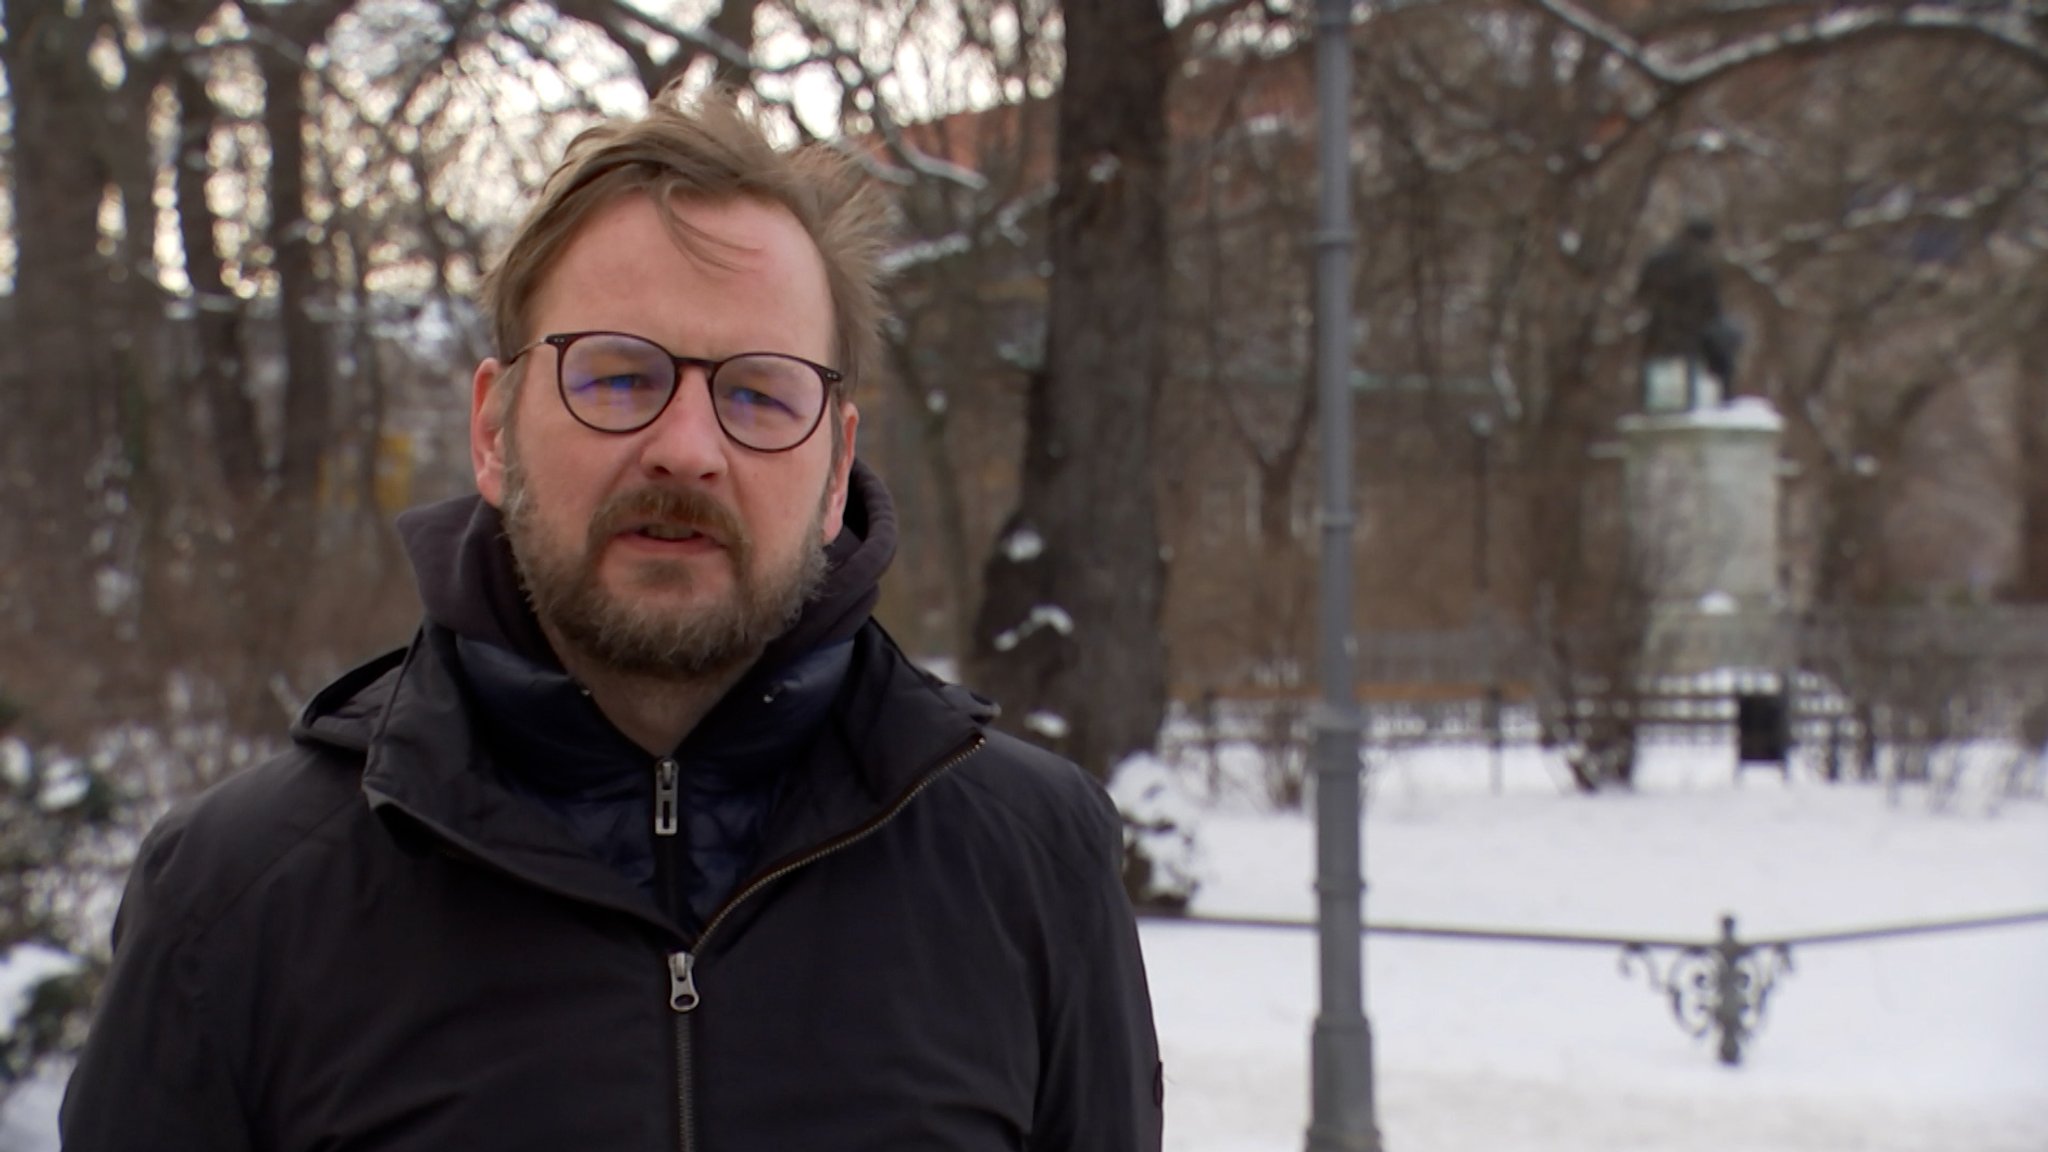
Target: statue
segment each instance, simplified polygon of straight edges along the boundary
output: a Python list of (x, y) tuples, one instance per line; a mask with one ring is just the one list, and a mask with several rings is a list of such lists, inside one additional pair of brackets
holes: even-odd
[(1642, 266), (1635, 299), (1649, 310), (1644, 349), (1646, 406), (1652, 410), (1672, 410), (1715, 405), (1732, 394), (1741, 333), (1722, 311), (1718, 273), (1712, 252), (1714, 224), (1702, 218), (1692, 218), (1679, 236), (1653, 253)]

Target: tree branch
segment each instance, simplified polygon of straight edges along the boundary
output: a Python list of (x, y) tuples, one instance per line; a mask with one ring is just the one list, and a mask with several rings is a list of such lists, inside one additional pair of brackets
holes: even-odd
[(2034, 70), (2048, 75), (2048, 44), (2029, 22), (2048, 19), (2048, 4), (2030, 0), (1994, 12), (1972, 11), (1941, 2), (1865, 3), (1836, 7), (1804, 6), (1819, 13), (1808, 21), (1742, 37), (1683, 61), (1673, 61), (1659, 45), (1645, 43), (1580, 6), (1575, 0), (1521, 0), (1530, 7), (1553, 18), (1608, 49), (1660, 87), (1673, 90), (1688, 90), (1776, 56), (1903, 34), (1938, 34), (1978, 41), (2004, 51)]

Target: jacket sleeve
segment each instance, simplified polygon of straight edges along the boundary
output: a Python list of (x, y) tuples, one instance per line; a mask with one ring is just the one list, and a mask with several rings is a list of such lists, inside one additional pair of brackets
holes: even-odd
[(1037, 1152), (1157, 1152), (1162, 1142), (1164, 1078), (1136, 923), (1122, 883), (1123, 823), (1108, 796), (1088, 780), (1090, 794), (1085, 815), (1093, 835), (1088, 884), (1072, 892), (1073, 946), (1054, 952), (1063, 959), (1050, 977), (1052, 993), (1041, 1052), (1041, 1077), (1030, 1148)]
[(61, 1143), (66, 1152), (199, 1152), (245, 1152), (251, 1145), (242, 1110), (223, 1057), (209, 1039), (210, 1021), (202, 994), (198, 952), (185, 919), (177, 913), (181, 894), (175, 888), (179, 814), (173, 813), (146, 839), (127, 884), (113, 930), (113, 957), (83, 1053), (71, 1077), (60, 1112)]

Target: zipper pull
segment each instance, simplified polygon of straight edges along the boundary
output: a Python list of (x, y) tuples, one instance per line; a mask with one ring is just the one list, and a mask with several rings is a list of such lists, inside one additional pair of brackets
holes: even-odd
[(698, 1005), (700, 997), (694, 981), (693, 972), (695, 958), (690, 952), (675, 952), (668, 956), (670, 976), (670, 1008), (679, 1013), (688, 1013)]
[(659, 761), (656, 767), (656, 788), (654, 818), (654, 833), (659, 836), (674, 836), (677, 831), (679, 803), (679, 767), (674, 759), (665, 757)]

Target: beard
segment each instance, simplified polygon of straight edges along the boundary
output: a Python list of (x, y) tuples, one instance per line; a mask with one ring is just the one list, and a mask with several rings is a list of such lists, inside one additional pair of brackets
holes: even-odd
[[(728, 674), (755, 661), (767, 644), (792, 626), (823, 581), (827, 564), (821, 532), (825, 501), (821, 499), (790, 563), (777, 570), (762, 570), (755, 545), (736, 515), (716, 498), (698, 489), (645, 487), (611, 496), (594, 513), (581, 549), (547, 538), (540, 506), (512, 437), (508, 437), (503, 515), (507, 534), (528, 600), (542, 623), (585, 657), (619, 674), (672, 681), (693, 681)], [(656, 561), (638, 565), (628, 588), (614, 593), (601, 583), (597, 564), (609, 539), (631, 525), (650, 521), (689, 526), (720, 541), (733, 568), (730, 592), (709, 602), (672, 606), (634, 592), (687, 591), (697, 578), (686, 565)]]

